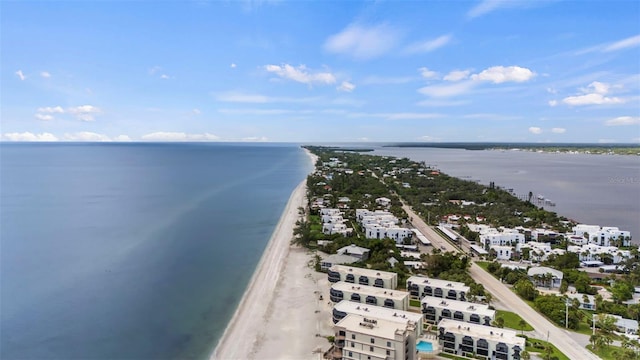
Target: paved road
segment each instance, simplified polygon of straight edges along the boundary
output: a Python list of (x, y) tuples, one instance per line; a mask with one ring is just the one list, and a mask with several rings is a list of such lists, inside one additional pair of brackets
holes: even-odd
[[(534, 328), (540, 339), (546, 340), (548, 333), (548, 339), (552, 343), (562, 352), (571, 359), (581, 360), (600, 359), (596, 355), (587, 350), (584, 345), (576, 341), (571, 336), (572, 332), (559, 328), (534, 310), (507, 287), (497, 279), (473, 262), (469, 272), (476, 282), (483, 285), (485, 289), (490, 292), (495, 300), (500, 303), (500, 307), (518, 314)], [(443, 246), (448, 251), (460, 251), (455, 247), (444, 239), (430, 227), (409, 207), (404, 204), (403, 208), (412, 219), (412, 224), (428, 238), (436, 248)]]

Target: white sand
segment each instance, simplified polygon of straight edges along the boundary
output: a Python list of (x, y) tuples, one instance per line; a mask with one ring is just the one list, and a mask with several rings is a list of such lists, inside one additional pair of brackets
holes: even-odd
[[(326, 276), (313, 270), (313, 255), (302, 248), (290, 246), (295, 223), (300, 217), (298, 208), (305, 205), (306, 186), (304, 180), (293, 192), (282, 216), (272, 236), (239, 306), (210, 359), (321, 359), (323, 351), (329, 349), (329, 343), (324, 336), (332, 335), (328, 297), (328, 282)], [(318, 158), (307, 151), (314, 164)], [(325, 300), (318, 300), (321, 293)]]

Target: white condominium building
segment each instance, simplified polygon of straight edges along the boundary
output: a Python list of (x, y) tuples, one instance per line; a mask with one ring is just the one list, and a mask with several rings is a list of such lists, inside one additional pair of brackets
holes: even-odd
[(414, 360), (416, 356), (416, 324), (410, 321), (403, 323), (354, 314), (349, 314), (334, 326), (335, 334), (335, 347), (329, 352), (333, 360)]
[(416, 323), (416, 337), (423, 335), (423, 316), (419, 313), (404, 311), (377, 306), (365, 305), (346, 300), (344, 300), (334, 305), (332, 313), (333, 324), (337, 323), (349, 314), (359, 315), (371, 318), (386, 320), (403, 324), (410, 322)]
[(393, 289), (397, 288), (397, 274), (395, 273), (347, 266), (339, 265), (335, 265), (328, 270), (328, 281), (332, 283), (342, 281), (361, 285), (365, 285), (389, 289)]
[(484, 304), (479, 304), (454, 300), (447, 300), (426, 296), (421, 301), (422, 312), (424, 315), (425, 321), (432, 324), (436, 324), (443, 319), (450, 319), (479, 324), (487, 326), (491, 326), (492, 321), (495, 320), (495, 310), (490, 309), (488, 305)]
[(525, 339), (517, 336), (517, 332), (501, 328), (490, 327), (482, 325), (472, 324), (454, 320), (444, 319), (438, 323), (438, 335), (439, 343), (444, 352), (483, 359), (521, 360), (521, 352), (525, 350)]
[(400, 310), (407, 310), (409, 305), (409, 293), (403, 291), (360, 285), (356, 285), (344, 282), (339, 282), (332, 285), (330, 289), (330, 300), (335, 303), (345, 300), (349, 300), (354, 302)]
[(463, 283), (417, 276), (412, 276), (407, 281), (407, 291), (409, 291), (412, 297), (420, 299), (426, 296), (430, 296), (452, 300), (466, 301), (466, 297), (471, 288)]

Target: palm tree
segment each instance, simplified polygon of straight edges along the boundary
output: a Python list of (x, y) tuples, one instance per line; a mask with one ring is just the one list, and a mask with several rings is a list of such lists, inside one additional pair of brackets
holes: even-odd
[(527, 325), (527, 322), (523, 319), (521, 318), (519, 322), (519, 325), (521, 329), (522, 334), (524, 334), (524, 329)]

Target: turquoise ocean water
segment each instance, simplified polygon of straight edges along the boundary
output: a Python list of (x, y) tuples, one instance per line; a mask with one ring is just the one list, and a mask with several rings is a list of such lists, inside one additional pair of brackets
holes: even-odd
[(206, 359), (227, 325), (293, 190), (312, 168), (310, 160), (299, 146), (291, 144), (248, 145), (244, 144), (1, 144), (0, 152), (0, 359)]

